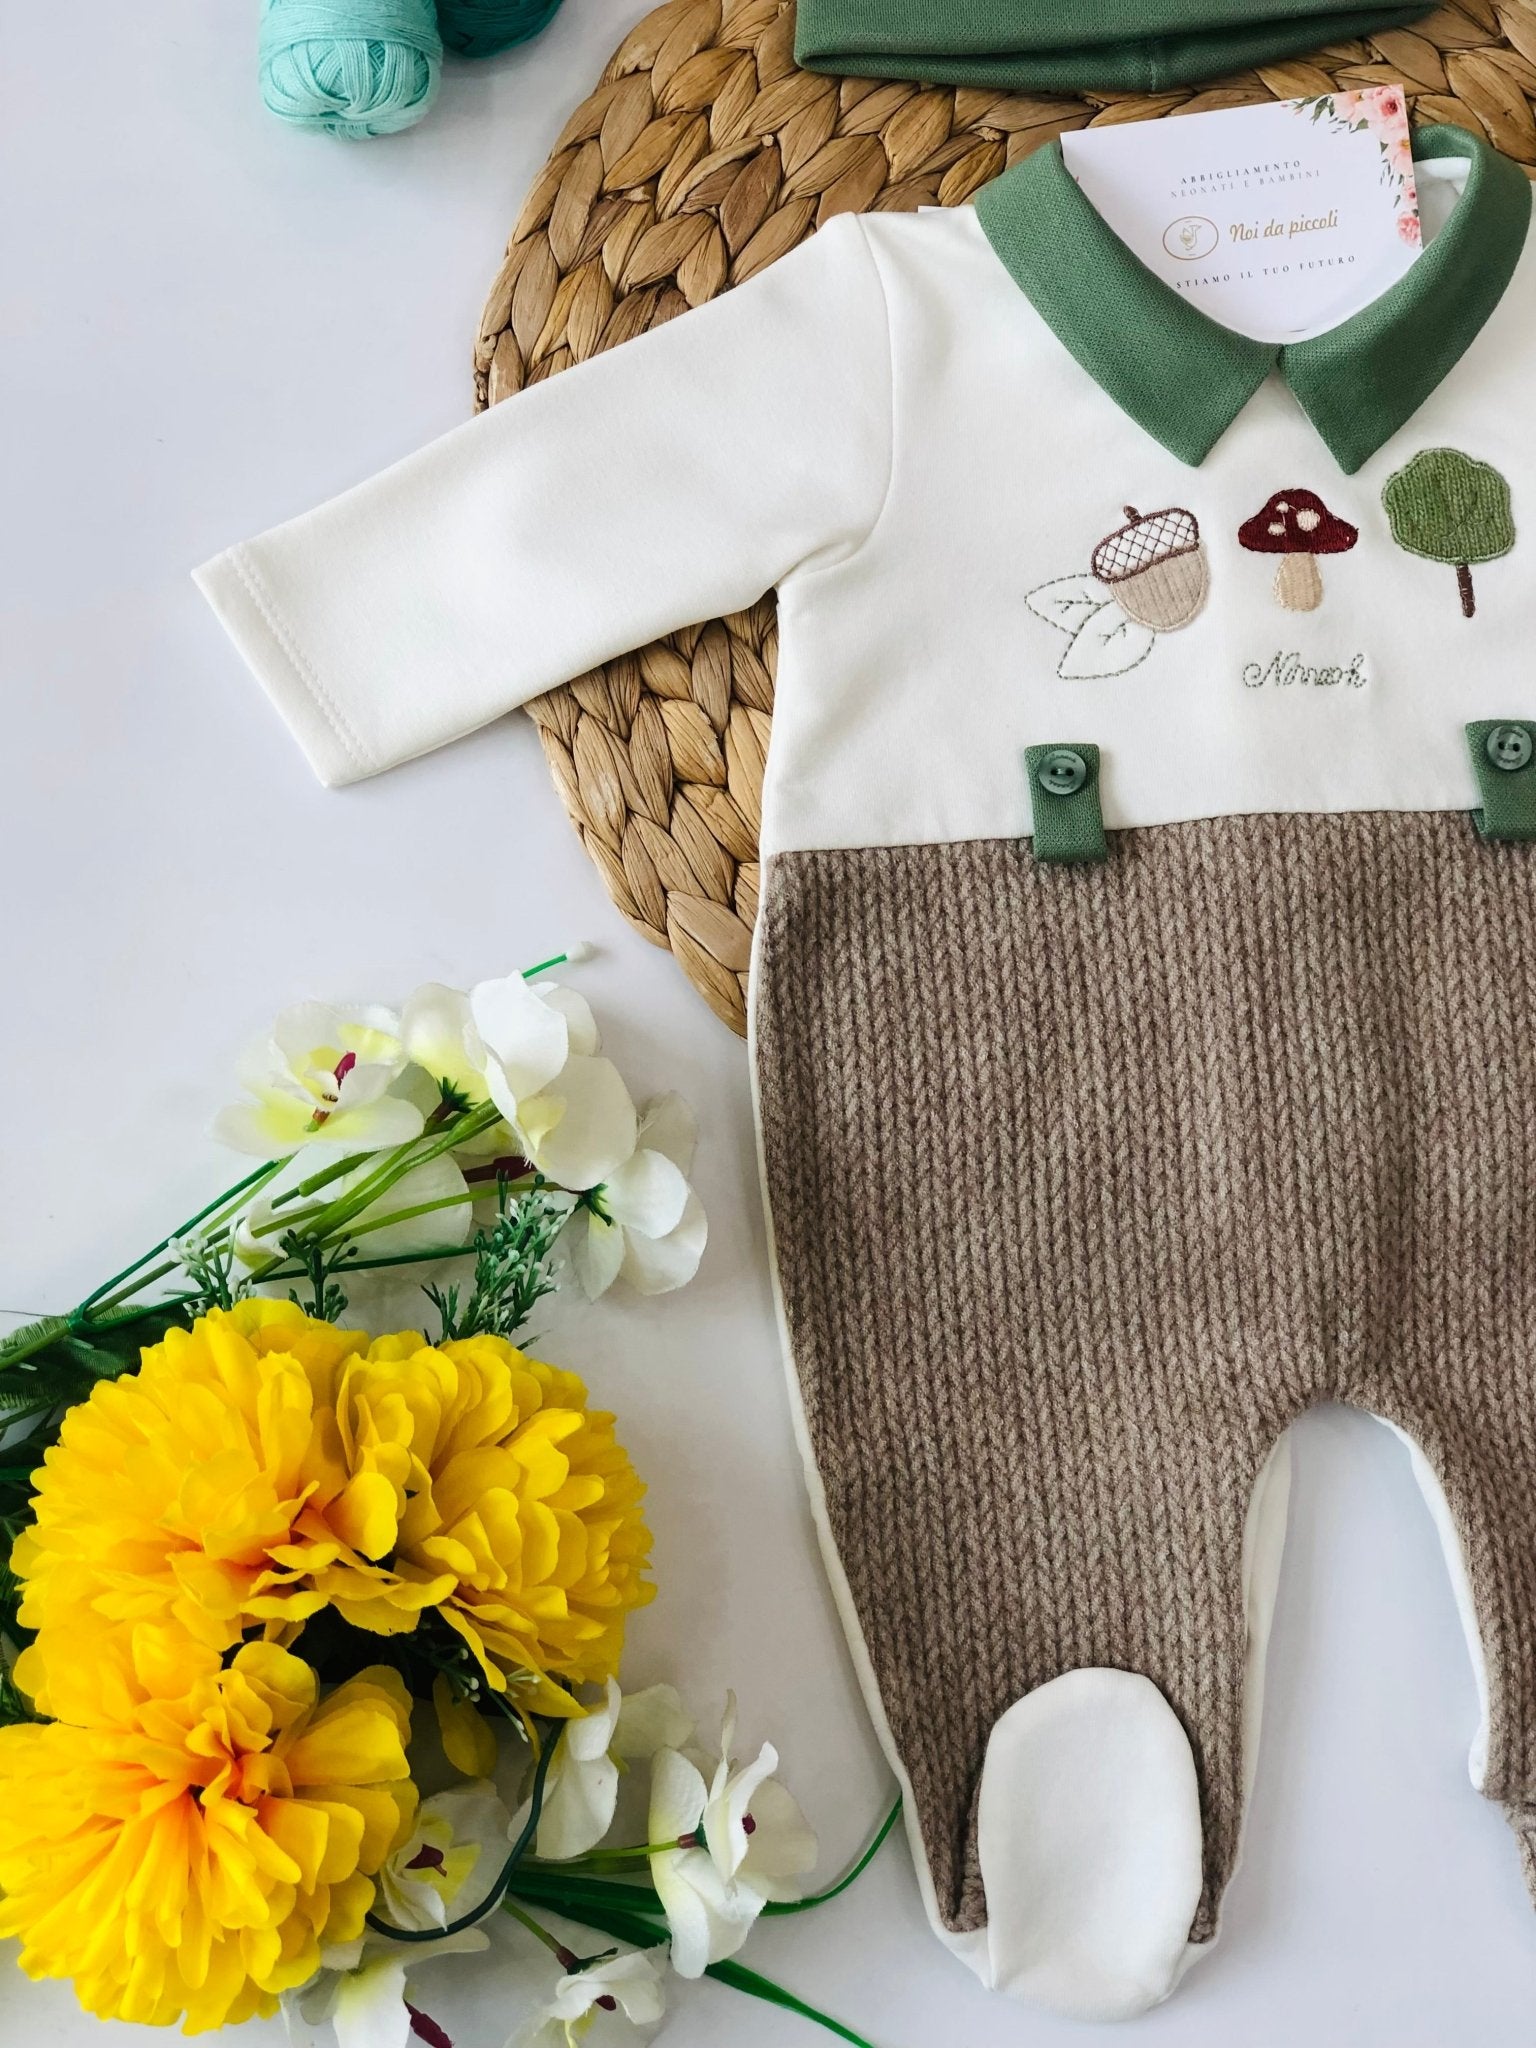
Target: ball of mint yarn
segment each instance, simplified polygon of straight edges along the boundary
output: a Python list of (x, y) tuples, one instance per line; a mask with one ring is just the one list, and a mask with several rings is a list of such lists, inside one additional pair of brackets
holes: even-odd
[(459, 55), (475, 58), (492, 55), (531, 38), (545, 27), (560, 5), (560, 0), (437, 0), (438, 23), (444, 44)]
[(259, 66), (263, 102), (275, 116), (293, 125), (357, 139), (398, 132), (421, 120), (435, 95), (441, 73), (442, 47), (432, 0), (354, 0), (352, 5), (329, 4), (329, 0), (263, 0), (259, 39)]

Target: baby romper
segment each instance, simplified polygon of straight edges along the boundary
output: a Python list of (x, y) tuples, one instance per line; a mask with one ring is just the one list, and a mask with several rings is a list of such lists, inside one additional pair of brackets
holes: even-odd
[(765, 1188), (796, 1412), (823, 1546), (869, 1706), (900, 1782), (925, 1898), (938, 1935), (991, 1985), (1079, 2015), (1128, 2015), (1163, 1997), (1214, 1937), (1255, 1757), (1264, 1648), (1284, 1526), (1287, 1426), (1315, 1401), (1351, 1402), (1403, 1433), (1440, 1529), (1482, 1691), (1473, 1780), (1505, 1806), (1536, 1876), (1536, 762), (1536, 597), (1522, 521), (1536, 518), (1536, 280), (1524, 176), (1467, 134), (1439, 128), (1416, 138), (1427, 248), (1396, 287), (1326, 332), (1279, 347), (1228, 332), (1152, 277), (1093, 213), (1052, 146), (1007, 172), (970, 210), (840, 219), (727, 297), (525, 393), (330, 504), (216, 559), (199, 582), (326, 782), (343, 783), (400, 763), (663, 631), (743, 607), (776, 583), (781, 634), (752, 1013)]

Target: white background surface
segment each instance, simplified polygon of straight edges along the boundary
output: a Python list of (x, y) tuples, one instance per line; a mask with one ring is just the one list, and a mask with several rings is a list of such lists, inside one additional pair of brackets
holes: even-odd
[[(636, 1091), (676, 1084), (699, 1108), (705, 1132), (698, 1177), (714, 1230), (702, 1276), (685, 1295), (563, 1314), (545, 1350), (590, 1375), (651, 1482), (660, 1598), (632, 1629), (628, 1679), (677, 1678), (705, 1712), (736, 1685), (748, 1741), (771, 1735), (823, 1839), (827, 1878), (853, 1853), (889, 1797), (819, 1570), (782, 1392), (759, 1214), (744, 1049), (610, 907), (554, 797), (530, 723), (522, 718), (342, 795), (322, 793), (194, 592), (186, 571), (218, 548), (353, 482), (466, 416), (474, 323), (507, 229), (561, 123), (641, 7), (636, 0), (573, 0), (534, 48), (476, 68), (451, 63), (437, 109), (409, 136), (355, 145), (285, 132), (258, 107), (248, 0), (89, 1), (0, 11), (3, 699), (0, 833), (1, 1307), (62, 1308), (235, 1175), (204, 1134), (242, 1040), (305, 994), (396, 996), (427, 977), (466, 984), (591, 936), (602, 950), (580, 978)], [(1507, 1827), (1465, 1778), (1476, 1701), (1450, 1592), (1404, 1452), (1374, 1423), (1334, 1411), (1303, 1423), (1256, 1801), (1220, 1948), (1133, 2037), (1181, 2048), (1530, 2048), (1536, 2005), (1536, 1934)], [(890, 2048), (1046, 2048), (1111, 2038), (991, 1999), (927, 1934), (904, 1847), (894, 1842), (851, 1895), (821, 1912), (760, 1929), (744, 1956)], [(821, 2036), (797, 2019), (709, 1984), (681, 1990), (665, 2038), (676, 2048), (810, 2048)], [(421, 1974), (422, 1997), (464, 2048), (502, 2048), (506, 1950)], [(68, 1991), (0, 1970), (0, 2041), (42, 2048), (151, 2037), (81, 2017)], [(281, 2040), (276, 2024), (247, 2029), (249, 2048)]]

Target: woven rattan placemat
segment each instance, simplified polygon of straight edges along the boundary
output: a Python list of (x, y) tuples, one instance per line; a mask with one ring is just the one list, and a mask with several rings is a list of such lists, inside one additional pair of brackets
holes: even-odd
[[(1063, 129), (1402, 81), (1417, 122), (1455, 122), (1477, 131), (1526, 166), (1536, 165), (1536, 0), (1457, 0), (1409, 29), (1327, 47), (1308, 59), (1248, 72), (1197, 92), (1038, 97), (817, 76), (794, 67), (792, 5), (783, 0), (667, 0), (627, 37), (564, 130), (522, 210), (484, 312), (475, 358), (478, 404), (485, 406), (699, 304), (772, 262), (836, 212), (952, 205)], [(639, 932), (672, 950), (715, 1012), (744, 1032), (746, 970), (758, 892), (757, 835), (777, 643), (771, 594), (748, 611), (677, 632), (548, 694), (530, 705), (559, 791), (616, 904)]]

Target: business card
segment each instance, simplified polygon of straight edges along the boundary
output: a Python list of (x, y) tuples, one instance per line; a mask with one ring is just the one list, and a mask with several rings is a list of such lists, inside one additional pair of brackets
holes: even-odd
[(1399, 86), (1384, 87), (1072, 131), (1061, 137), (1066, 165), (1095, 209), (1141, 261), (1168, 285), (1221, 324), (1255, 339), (1298, 341), (1335, 325), (1404, 276), (1421, 251), (1420, 219), (1405, 95)]

